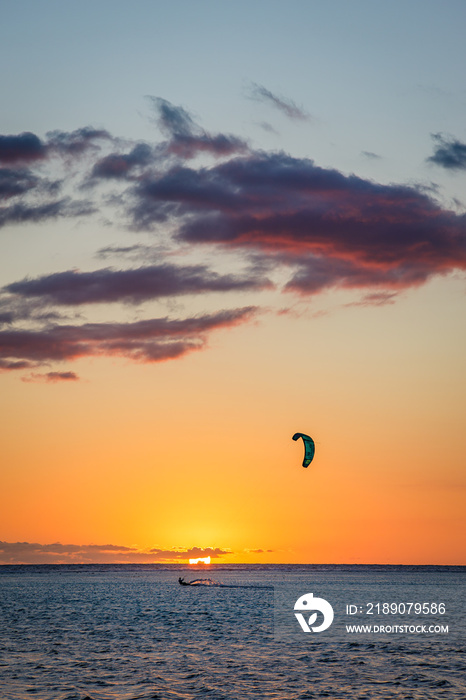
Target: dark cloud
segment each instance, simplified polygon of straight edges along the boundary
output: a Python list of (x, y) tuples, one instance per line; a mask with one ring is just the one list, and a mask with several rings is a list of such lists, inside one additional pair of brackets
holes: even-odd
[(29, 223), (36, 223), (48, 220), (62, 218), (77, 218), (95, 213), (96, 210), (93, 204), (88, 201), (82, 200), (77, 200), (73, 201), (70, 197), (65, 197), (61, 199), (39, 204), (31, 204), (22, 202), (18, 202), (9, 206), (0, 208), (0, 228), (8, 224)]
[(93, 129), (95, 128), (87, 126), (71, 132), (64, 132), (58, 130), (47, 132), (47, 145), (50, 151), (54, 153), (66, 156), (78, 156), (91, 149), (98, 150), (102, 141), (114, 141), (113, 137), (105, 130)]
[(69, 200), (62, 199), (37, 205), (32, 205), (21, 203), (17, 203), (13, 205), (0, 209), (0, 227), (12, 223), (38, 222), (44, 220), (56, 218), (62, 215), (66, 204)]
[(136, 227), (140, 229), (152, 228), (154, 224), (166, 221), (171, 217), (175, 217), (181, 221), (182, 216), (188, 214), (197, 214), (201, 212), (214, 213), (216, 209), (233, 209), (237, 206), (243, 206), (243, 197), (236, 191), (233, 183), (227, 183), (220, 174), (222, 171), (215, 168), (209, 169), (205, 168), (197, 169), (185, 167), (175, 167), (160, 176), (150, 176), (141, 180), (133, 189), (133, 194), (136, 202), (130, 211)]
[(219, 134), (211, 135), (198, 126), (187, 111), (183, 107), (174, 105), (161, 97), (150, 97), (156, 113), (156, 121), (161, 131), (168, 139), (165, 148), (167, 154), (171, 154), (183, 159), (191, 159), (200, 153), (208, 153), (216, 157), (223, 157), (238, 153), (246, 152), (248, 148), (246, 142), (232, 135)]
[(432, 275), (466, 267), (466, 217), (441, 208), (429, 195), (413, 187), (393, 185), (382, 185), (351, 175), (347, 176), (335, 170), (317, 167), (311, 160), (294, 158), (282, 153), (256, 153), (244, 158), (234, 158), (209, 168), (175, 168), (157, 178), (148, 178), (134, 187), (135, 204), (132, 211), (136, 222), (151, 227), (152, 221), (171, 218), (178, 223), (180, 240), (191, 243), (212, 243), (260, 253), (265, 257), (297, 268), (289, 287), (313, 293), (328, 285), (409, 287), (424, 282)]
[(18, 135), (0, 135), (0, 163), (12, 164), (19, 163), (29, 163), (44, 159), (47, 155), (47, 145), (42, 142), (36, 135), (30, 132), (24, 132)]
[(120, 246), (110, 245), (100, 249), (96, 252), (96, 257), (104, 259), (108, 257), (120, 256), (124, 257), (126, 256), (138, 258), (144, 257), (145, 258), (153, 256), (155, 253), (156, 248), (142, 244), (135, 244), (127, 246)]
[(159, 97), (149, 97), (156, 112), (156, 121), (162, 133), (168, 138), (182, 136), (191, 136), (194, 131), (198, 129), (198, 127), (187, 110), (180, 106), (176, 106), (164, 99)]
[(85, 545), (53, 543), (49, 544), (40, 544), (36, 542), (0, 542), (0, 563), (5, 564), (13, 564), (20, 563), (24, 564), (55, 563), (85, 563), (99, 561), (100, 556), (107, 560), (108, 556), (117, 558), (121, 556), (127, 557), (128, 555), (137, 554), (138, 550), (134, 547), (127, 547), (110, 544), (100, 545), (91, 544)]
[(401, 288), (419, 285), (425, 282), (428, 274), (424, 266), (414, 264), (399, 264), (393, 267), (384, 268), (376, 264), (366, 264), (362, 261), (353, 261), (345, 259), (327, 256), (310, 256), (306, 258), (302, 258), (296, 263), (297, 271), (284, 289), (307, 294), (317, 293), (326, 288), (338, 285), (347, 288), (370, 287)]
[(42, 300), (38, 298), (23, 298), (17, 295), (13, 295), (6, 293), (0, 294), (0, 326), (11, 326), (16, 323), (26, 321), (40, 324), (60, 321), (64, 320), (65, 317), (55, 309), (44, 308)]
[(15, 164), (23, 165), (45, 160), (52, 155), (71, 156), (78, 156), (88, 150), (98, 150), (102, 142), (114, 142), (113, 137), (105, 130), (94, 129), (93, 127), (84, 127), (71, 132), (66, 132), (57, 130), (48, 132), (44, 142), (38, 136), (30, 132), (26, 132), (16, 135), (0, 135), (0, 164)]
[(0, 370), (21, 370), (30, 368), (35, 366), (35, 364), (28, 361), (18, 360), (20, 361), (13, 361), (5, 360), (0, 358)]
[(125, 179), (136, 168), (144, 167), (150, 164), (154, 158), (154, 151), (148, 144), (142, 143), (138, 143), (128, 154), (112, 153), (99, 160), (94, 166), (92, 172), (92, 177), (106, 179)]
[(197, 136), (178, 136), (172, 139), (166, 151), (184, 159), (189, 159), (193, 158), (199, 153), (205, 152), (218, 157), (222, 157), (247, 151), (247, 144), (241, 139), (228, 135), (223, 134), (211, 135), (205, 133)]
[(44, 381), (53, 383), (62, 382), (75, 381), (79, 380), (79, 376), (75, 373), (71, 371), (67, 371), (61, 372), (54, 371), (43, 374), (37, 373), (32, 373), (31, 375), (22, 378), (22, 381), (29, 382), (37, 382)]
[(162, 297), (209, 292), (223, 292), (261, 289), (268, 285), (268, 281), (254, 276), (249, 278), (232, 275), (220, 275), (201, 265), (179, 267), (167, 263), (125, 270), (102, 269), (91, 272), (78, 272), (72, 270), (53, 274), (34, 279), (27, 279), (5, 286), (4, 291), (23, 297), (41, 298), (44, 303), (60, 305), (77, 305), (95, 303), (128, 302), (137, 303)]
[(183, 550), (165, 550), (154, 548), (148, 551), (158, 557), (162, 557), (167, 560), (183, 560), (191, 558), (206, 558), (204, 557), (218, 558), (225, 555), (232, 554), (232, 551), (228, 549), (214, 548), (208, 547), (204, 548), (198, 547), (193, 547)]
[(446, 137), (439, 133), (431, 135), (435, 143), (434, 154), (426, 160), (449, 170), (466, 170), (466, 143), (463, 143), (453, 137)]
[(13, 328), (0, 331), (0, 361), (4, 363), (3, 368), (8, 369), (8, 363), (26, 362), (33, 366), (59, 361), (70, 360), (88, 356), (104, 356), (115, 355), (142, 362), (155, 362), (177, 358), (191, 351), (200, 349), (205, 346), (208, 334), (215, 329), (231, 327), (250, 319), (257, 310), (253, 307), (246, 307), (178, 320), (163, 318), (145, 320), (128, 323), (90, 323), (79, 325), (53, 325), (44, 327), (38, 330)]
[(311, 120), (311, 115), (303, 109), (299, 107), (291, 100), (277, 96), (263, 86), (252, 82), (249, 92), (250, 98), (270, 104), (276, 108), (292, 120), (307, 121)]
[(58, 197), (60, 190), (71, 181), (74, 192), (79, 190), (72, 181), (74, 174), (68, 167), (64, 180), (51, 179), (43, 175), (48, 167), (50, 173), (56, 173), (56, 158), (60, 157), (67, 166), (71, 159), (79, 156), (86, 151), (97, 152), (103, 142), (109, 142), (113, 145), (115, 141), (107, 131), (86, 127), (72, 132), (55, 131), (47, 133), (47, 140), (43, 141), (33, 134), (29, 132), (13, 136), (0, 135), (0, 162), (10, 167), (0, 167), (0, 201), (6, 202), (0, 209), (0, 227), (12, 224), (31, 222), (36, 223), (61, 217), (78, 218), (97, 212), (94, 202), (77, 199), (74, 195)]
[(79, 379), (78, 375), (74, 372), (70, 371), (66, 371), (60, 372), (52, 371), (54, 372), (48, 372), (45, 376), (47, 381), (53, 382), (70, 381), (75, 381)]
[(392, 292), (384, 291), (365, 295), (361, 301), (355, 302), (350, 303), (345, 306), (381, 306), (394, 304), (398, 296), (397, 292)]
[(165, 549), (159, 548), (153, 548), (148, 550), (111, 544), (98, 545), (92, 544), (82, 545), (54, 543), (46, 544), (23, 542), (6, 542), (0, 541), (0, 564), (77, 564), (100, 563), (186, 563), (187, 559), (197, 557), (209, 556), (216, 558), (233, 553), (229, 549), (193, 547), (188, 549), (184, 548)]
[(7, 325), (13, 323), (16, 318), (16, 314), (14, 313), (12, 309), (8, 308), (3, 299), (0, 303), (0, 325)]
[(18, 169), (0, 168), (0, 200), (5, 200), (16, 196), (23, 195), (38, 186), (39, 179), (27, 169), (23, 168)]

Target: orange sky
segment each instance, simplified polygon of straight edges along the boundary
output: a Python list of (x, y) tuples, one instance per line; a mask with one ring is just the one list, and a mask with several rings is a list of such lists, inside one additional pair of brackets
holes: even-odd
[[(112, 545), (132, 548), (123, 552), (54, 552), (3, 553), (4, 564), (13, 555), (24, 561), (187, 561), (190, 548), (217, 548), (224, 553), (211, 561), (251, 562), (464, 564), (464, 469), (465, 439), (462, 423), (464, 400), (464, 327), (456, 323), (462, 302), (461, 285), (453, 281), (432, 283), (394, 305), (379, 307), (346, 306), (332, 294), (319, 302), (320, 316), (266, 316), (257, 323), (219, 332), (210, 341), (210, 348), (176, 361), (148, 365), (101, 359), (79, 361), (79, 371), (86, 381), (53, 383), (19, 382), (16, 376), (4, 376), (1, 425), (3, 470), (0, 500), (1, 538), (6, 542)], [(302, 469), (302, 443), (290, 440), (296, 430), (310, 433), (316, 441), (316, 456), (309, 469)], [(430, 314), (433, 304), (444, 305), (441, 324), (433, 335)]]

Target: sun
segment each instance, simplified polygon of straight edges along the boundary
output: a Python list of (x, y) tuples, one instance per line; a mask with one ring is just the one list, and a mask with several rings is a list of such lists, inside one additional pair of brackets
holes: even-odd
[(211, 558), (212, 557), (209, 556), (202, 558), (191, 558), (189, 559), (189, 563), (190, 565), (203, 564), (209, 565), (211, 562)]

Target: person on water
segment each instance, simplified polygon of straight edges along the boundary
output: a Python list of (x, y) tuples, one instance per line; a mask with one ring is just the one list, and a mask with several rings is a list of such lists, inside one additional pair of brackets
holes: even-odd
[(184, 580), (184, 578), (180, 577), (179, 578), (179, 584), (182, 585), (188, 585)]

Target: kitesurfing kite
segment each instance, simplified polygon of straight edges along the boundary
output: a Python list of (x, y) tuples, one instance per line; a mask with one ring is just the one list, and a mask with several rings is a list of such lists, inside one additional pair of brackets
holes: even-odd
[(305, 434), (297, 432), (293, 435), (292, 439), (296, 441), (300, 438), (304, 439), (303, 440), (305, 450), (303, 463), (302, 464), (303, 467), (307, 468), (311, 462), (314, 456), (315, 450), (315, 444), (312, 438)]

